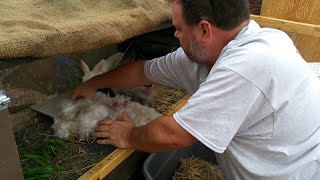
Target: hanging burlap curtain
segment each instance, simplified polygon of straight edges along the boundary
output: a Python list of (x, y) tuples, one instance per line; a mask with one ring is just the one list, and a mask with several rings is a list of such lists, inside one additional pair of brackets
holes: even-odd
[(31, 56), (37, 57), (41, 57), (81, 52), (108, 44), (120, 42), (132, 37), (143, 33), (158, 25), (162, 22), (170, 20), (171, 16), (170, 8), (166, 0), (0, 0), (0, 58), (7, 58)]

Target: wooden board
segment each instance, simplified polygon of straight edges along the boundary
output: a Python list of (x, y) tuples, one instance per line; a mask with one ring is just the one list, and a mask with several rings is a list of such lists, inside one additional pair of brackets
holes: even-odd
[(303, 23), (281, 19), (275, 18), (265, 17), (263, 16), (251, 15), (250, 18), (256, 21), (260, 26), (265, 27), (273, 28), (285, 31), (292, 32), (299, 34), (306, 35), (314, 37), (320, 37), (320, 25), (309, 24), (307, 23)]
[(37, 103), (31, 106), (30, 108), (48, 116), (52, 118), (54, 118), (58, 115), (59, 111), (59, 109), (57, 105), (61, 103), (63, 99), (65, 99), (69, 97), (71, 97), (72, 92), (70, 91), (67, 92), (62, 94), (58, 96), (56, 95), (50, 96), (45, 100)]
[[(12, 128), (12, 124), (10, 120), (9, 121), (9, 116), (8, 109), (5, 109), (0, 111), (0, 161), (0, 171), (1, 177), (0, 179), (22, 180), (23, 178), (22, 170), (17, 149), (16, 142), (14, 136), (14, 134)], [(0, 83), (0, 90), (3, 90), (3, 86), (1, 80)]]
[(249, 9), (251, 14), (260, 15), (261, 7), (262, 4), (262, 0), (249, 0)]
[[(280, 0), (282, 1), (276, 0), (265, 0), (262, 7), (261, 14), (263, 16), (271, 17), (299, 22), (320, 25), (320, 0)], [(319, 53), (320, 49), (320, 38), (297, 34), (295, 44), (299, 51), (306, 61), (311, 62), (320, 62), (320, 57)]]
[(314, 24), (320, 24), (320, 1), (318, 0), (280, 0), (282, 1), (276, 0), (265, 0), (262, 11), (261, 10), (261, 15), (271, 17), (289, 20), (299, 22)]

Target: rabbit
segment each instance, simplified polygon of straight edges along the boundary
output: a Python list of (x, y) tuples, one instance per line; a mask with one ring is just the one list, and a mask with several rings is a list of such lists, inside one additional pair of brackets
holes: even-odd
[[(120, 90), (113, 89), (118, 93), (112, 98), (104, 93), (98, 91), (93, 99), (81, 99), (74, 101), (70, 99), (65, 99), (59, 104), (60, 112), (58, 116), (54, 118), (54, 123), (52, 127), (59, 138), (64, 139), (68, 138), (72, 134), (77, 134), (81, 137), (88, 137), (97, 125), (97, 122), (106, 118), (116, 120), (120, 120), (122, 117), (122, 112), (126, 111), (128, 115), (138, 127), (144, 125), (162, 115), (151, 108), (147, 106), (144, 106), (137, 102), (133, 102), (123, 96), (119, 95)], [(81, 66), (84, 73), (83, 82), (95, 76), (109, 71), (114, 68), (115, 64), (123, 54), (116, 53), (106, 60), (102, 60), (97, 64), (96, 64), (91, 72), (90, 70), (85, 62), (81, 61)], [(138, 96), (145, 100), (150, 101), (151, 96), (151, 92), (150, 88), (139, 86), (128, 91), (124, 91), (121, 93), (127, 93), (138, 94)]]
[[(72, 134), (78, 134), (81, 136), (88, 136), (88, 133), (93, 130), (98, 120), (101, 120), (108, 116), (108, 112), (107, 106), (102, 106), (102, 101), (106, 101), (106, 104), (108, 100), (103, 93), (97, 93), (95, 97), (90, 100), (84, 99), (80, 99), (76, 101), (72, 101), (71, 99), (65, 99), (59, 104), (58, 104), (60, 111), (58, 115), (54, 120), (53, 128), (56, 134), (59, 138), (64, 139), (68, 137)], [(88, 115), (84, 117), (85, 112), (95, 112)], [(88, 126), (83, 126), (83, 121), (89, 121), (85, 124)], [(92, 114), (95, 118), (90, 117)]]
[(123, 55), (123, 53), (120, 52), (116, 53), (111, 56), (106, 60), (103, 59), (98, 62), (93, 68), (91, 72), (87, 64), (82, 60), (81, 61), (81, 67), (84, 73), (84, 75), (82, 79), (82, 82), (84, 82), (90, 79), (95, 76), (108, 72), (115, 68), (119, 61)]
[(64, 139), (68, 138), (72, 134), (77, 134), (81, 137), (88, 137), (92, 133), (94, 129), (97, 125), (97, 122), (106, 118), (114, 120), (120, 120), (122, 116), (122, 112), (126, 111), (131, 119), (132, 119), (136, 126), (142, 126), (155, 119), (163, 115), (151, 108), (147, 106), (144, 106), (136, 102), (133, 102), (123, 96), (110, 97), (105, 94), (101, 92), (97, 92), (96, 96), (92, 99), (80, 99), (76, 101), (72, 101), (71, 99), (65, 99), (60, 105), (61, 113), (54, 119), (54, 123), (52, 127), (59, 138)]
[[(116, 65), (116, 64), (123, 55), (124, 54), (119, 52), (114, 54), (106, 60), (103, 59), (93, 67), (92, 71), (91, 72), (88, 66), (85, 62), (81, 60), (81, 66), (82, 70), (84, 73), (82, 81), (84, 82), (90, 79), (95, 76), (99, 75), (103, 73), (108, 72), (113, 69)], [(144, 105), (151, 105), (152, 95), (152, 90), (150, 87), (142, 86), (138, 86), (136, 87), (128, 90), (124, 90), (112, 88), (108, 88), (108, 92), (111, 96), (115, 96), (117, 94), (123, 94), (131, 96), (132, 100), (135, 101), (139, 102)]]

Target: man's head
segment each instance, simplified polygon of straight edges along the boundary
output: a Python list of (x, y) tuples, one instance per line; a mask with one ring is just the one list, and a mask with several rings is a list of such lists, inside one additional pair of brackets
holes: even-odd
[(223, 30), (231, 30), (238, 26), (245, 21), (249, 19), (249, 14), (250, 16), (249, 9), (248, 0), (169, 0), (171, 3), (175, 1), (180, 2), (182, 6), (183, 16), (189, 26), (193, 26), (197, 24), (202, 20), (206, 20), (211, 23), (216, 25), (219, 28)]
[[(180, 39), (180, 43), (186, 54), (190, 59), (198, 63), (203, 63), (207, 64), (213, 60), (211, 59), (216, 59), (223, 47), (219, 47), (219, 45), (228, 42), (230, 38), (227, 33), (232, 34), (241, 25), (249, 19), (248, 0), (168, 0), (172, 4), (173, 22), (176, 28), (175, 37)], [(208, 46), (217, 46), (217, 50), (209, 51)], [(217, 43), (217, 44), (211, 42), (213, 41)], [(220, 32), (226, 32), (224, 34)]]

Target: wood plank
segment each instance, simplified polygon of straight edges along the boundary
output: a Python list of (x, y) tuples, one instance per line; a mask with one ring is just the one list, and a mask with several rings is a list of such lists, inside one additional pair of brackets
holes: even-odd
[(285, 31), (293, 32), (295, 33), (307, 35), (315, 37), (320, 37), (320, 25), (309, 24), (307, 23), (303, 23), (292, 21), (281, 19), (274, 18), (261, 16), (255, 15), (251, 15), (250, 18), (256, 21), (260, 26), (264, 27), (268, 27), (277, 29)]
[[(262, 7), (261, 14), (263, 16), (271, 17), (299, 22), (308, 23), (318, 25), (320, 25), (320, 0), (280, 0), (282, 1), (276, 0), (265, 0)], [(310, 36), (303, 34), (297, 34), (296, 37), (297, 40), (295, 44), (300, 53), (306, 61), (311, 62), (320, 62), (320, 57), (319, 53), (320, 51), (320, 47), (319, 28), (315, 28), (314, 36)]]
[(131, 154), (135, 151), (132, 149), (120, 149), (118, 148), (97, 164), (91, 169), (79, 178), (79, 180), (100, 180), (113, 170), (115, 168), (125, 159)]
[[(0, 145), (0, 171), (1, 177), (0, 179), (22, 180), (23, 178), (22, 170), (18, 153), (15, 140), (14, 135), (12, 128), (12, 124), (10, 120), (9, 121), (9, 116), (8, 109), (7, 109), (0, 111)], [(0, 90), (3, 90), (2, 82), (0, 80)]]
[(265, 1), (262, 8), (261, 15), (271, 17), (289, 20), (299, 22), (301, 22), (313, 24), (318, 24), (319, 26), (320, 20), (320, 1), (318, 0), (280, 0), (282, 1), (276, 0), (265, 0)]

